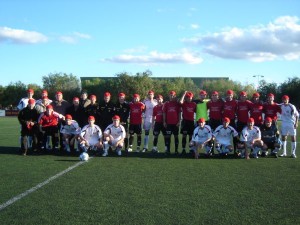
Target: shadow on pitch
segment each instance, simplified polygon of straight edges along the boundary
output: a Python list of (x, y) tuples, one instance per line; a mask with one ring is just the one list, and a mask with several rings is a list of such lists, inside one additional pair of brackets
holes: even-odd
[(15, 155), (19, 155), (20, 153), (20, 148), (18, 147), (12, 147), (4, 146), (0, 146), (0, 154), (6, 154)]

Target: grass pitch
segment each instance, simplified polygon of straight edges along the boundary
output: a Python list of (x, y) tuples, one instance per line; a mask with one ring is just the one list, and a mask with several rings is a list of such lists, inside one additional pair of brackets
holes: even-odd
[[(214, 158), (197, 160), (172, 156), (167, 158), (161, 154), (154, 156), (149, 153), (139, 153), (124, 157), (96, 157), (81, 165), (0, 211), (0, 218), (1, 224), (300, 224), (299, 196), (300, 190), (299, 159), (283, 158), (263, 158), (247, 160), (230, 158), (226, 159)], [(51, 155), (29, 156), (24, 157), (17, 154), (18, 150), (19, 125), (16, 118), (0, 118), (0, 205), (73, 165), (78, 164), (78, 157), (56, 156)], [(159, 147), (163, 150), (163, 142), (161, 138)]]

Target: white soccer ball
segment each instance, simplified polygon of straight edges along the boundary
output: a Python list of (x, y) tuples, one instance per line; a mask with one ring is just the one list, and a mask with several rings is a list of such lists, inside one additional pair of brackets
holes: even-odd
[(81, 161), (88, 161), (89, 160), (89, 156), (88, 153), (85, 152), (81, 153), (81, 154), (79, 158)]

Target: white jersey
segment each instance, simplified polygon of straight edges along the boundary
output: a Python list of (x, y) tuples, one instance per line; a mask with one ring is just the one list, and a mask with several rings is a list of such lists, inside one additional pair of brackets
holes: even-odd
[(209, 125), (205, 125), (203, 129), (202, 129), (198, 126), (195, 128), (193, 133), (192, 140), (193, 141), (202, 143), (208, 139), (211, 139), (212, 138), (212, 134), (211, 127)]
[[(42, 104), (43, 100), (44, 99), (40, 99), (36, 101), (36, 104)], [(52, 100), (48, 99), (48, 104), (52, 103)]]
[(111, 124), (105, 129), (104, 133), (112, 136), (115, 141), (118, 141), (126, 137), (126, 132), (123, 126), (121, 125), (120, 125), (117, 127), (116, 127), (112, 124)]
[(294, 126), (298, 117), (299, 117), (299, 114), (296, 108), (293, 104), (287, 103), (289, 104), (280, 104), (281, 110), (281, 115), (282, 125), (289, 125)]
[(222, 125), (221, 125), (217, 127), (213, 133), (213, 135), (216, 139), (218, 143), (222, 144), (226, 144), (229, 145), (231, 141), (231, 137), (233, 136), (234, 137), (238, 136), (238, 132), (231, 126), (229, 126), (226, 128)]
[(242, 131), (240, 139), (242, 141), (250, 143), (251, 142), (255, 139), (261, 139), (261, 133), (260, 129), (256, 126), (255, 127), (254, 125), (252, 130), (247, 127), (249, 126), (246, 126)]
[(65, 134), (70, 134), (77, 135), (81, 133), (81, 129), (78, 124), (75, 120), (71, 120), (71, 124), (70, 125), (66, 124), (61, 126), (60, 133)]
[(143, 103), (145, 104), (144, 121), (151, 122), (152, 122), (153, 108), (158, 104), (156, 100), (155, 99), (151, 101), (150, 99), (146, 99)]
[(92, 126), (91, 126), (88, 124), (82, 128), (80, 136), (86, 140), (91, 144), (89, 145), (94, 145), (99, 142), (99, 141), (102, 137), (102, 132), (99, 126), (96, 125)]
[(27, 107), (29, 99), (28, 97), (24, 97), (26, 98), (22, 98), (20, 101), (17, 106), (18, 110), (22, 110), (23, 108)]

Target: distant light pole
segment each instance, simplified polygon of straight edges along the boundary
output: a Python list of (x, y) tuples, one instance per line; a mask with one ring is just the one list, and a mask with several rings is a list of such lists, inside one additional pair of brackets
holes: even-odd
[(257, 88), (255, 89), (258, 89), (259, 85), (260, 78), (263, 78), (265, 76), (263, 75), (253, 75), (253, 77), (257, 77)]

